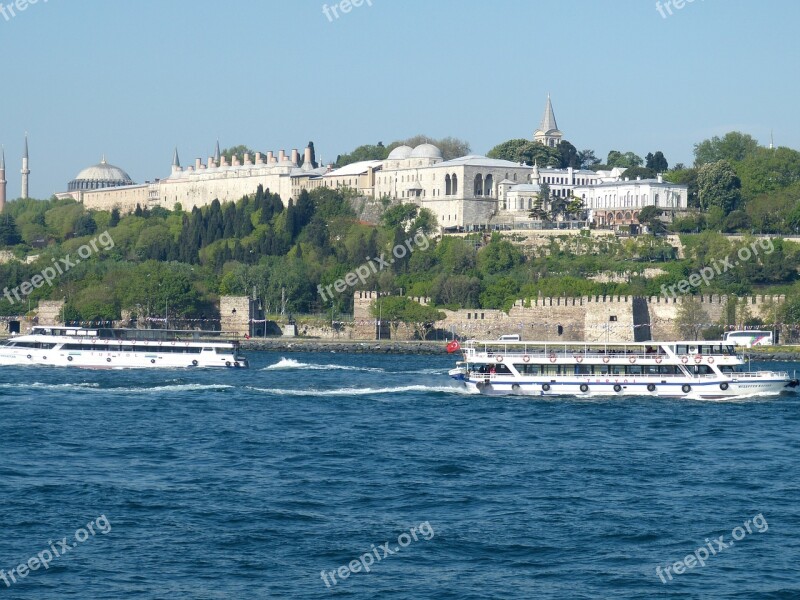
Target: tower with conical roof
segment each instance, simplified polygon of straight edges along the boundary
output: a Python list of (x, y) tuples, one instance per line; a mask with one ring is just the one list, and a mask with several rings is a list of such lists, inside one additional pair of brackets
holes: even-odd
[(29, 161), (28, 150), (28, 139), (27, 132), (25, 136), (24, 149), (22, 160), (22, 166), (21, 173), (22, 177), (21, 186), (21, 198), (29, 198), (29, 177), (30, 171), (28, 161)]
[(218, 167), (220, 166), (221, 156), (219, 144), (219, 143), (217, 139), (215, 150), (214, 159), (215, 166)]
[(177, 147), (175, 147), (172, 164), (172, 173), (178, 172), (182, 171), (179, 159), (178, 151)]
[(563, 137), (563, 133), (558, 129), (551, 101), (550, 95), (548, 94), (545, 110), (539, 129), (535, 131), (533, 137), (534, 141), (538, 142), (550, 147), (556, 147)]
[(6, 199), (7, 181), (5, 175), (5, 163), (4, 148), (0, 148), (0, 213), (4, 210)]

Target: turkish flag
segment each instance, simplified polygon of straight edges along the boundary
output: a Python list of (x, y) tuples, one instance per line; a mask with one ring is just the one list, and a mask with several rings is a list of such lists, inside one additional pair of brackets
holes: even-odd
[(449, 343), (448, 343), (446, 348), (447, 348), (448, 353), (452, 353), (457, 351), (460, 349), (460, 345), (458, 341), (454, 340)]

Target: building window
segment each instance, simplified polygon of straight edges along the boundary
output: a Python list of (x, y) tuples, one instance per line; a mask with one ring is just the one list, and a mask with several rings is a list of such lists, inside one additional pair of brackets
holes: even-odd
[(617, 322), (617, 317), (616, 315), (612, 315), (609, 317), (609, 321), (612, 322)]

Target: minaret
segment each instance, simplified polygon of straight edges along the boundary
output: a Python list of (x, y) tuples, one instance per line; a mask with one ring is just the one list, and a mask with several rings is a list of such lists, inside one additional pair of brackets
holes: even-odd
[(540, 181), (540, 171), (538, 165), (538, 159), (535, 160), (531, 177), (531, 183), (535, 185), (539, 185)]
[(179, 172), (183, 169), (181, 169), (177, 147), (175, 147), (172, 165), (172, 173)]
[(24, 151), (22, 159), (22, 166), (21, 173), (22, 177), (21, 188), (21, 198), (29, 198), (29, 176), (30, 172), (29, 167), (28, 145), (27, 132), (25, 138)]
[(7, 181), (5, 177), (5, 165), (4, 148), (0, 148), (0, 214), (5, 207), (6, 199)]
[(215, 166), (219, 167), (221, 163), (220, 164), (221, 159), (220, 152), (219, 143), (217, 139), (215, 150), (214, 158)]

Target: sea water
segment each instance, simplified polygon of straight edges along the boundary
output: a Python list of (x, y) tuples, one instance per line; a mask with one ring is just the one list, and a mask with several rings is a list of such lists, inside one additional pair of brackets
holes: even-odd
[(694, 401), (637, 397), (600, 399), (492, 397), (469, 394), (446, 376), (454, 357), (252, 353), (250, 370), (88, 371), (68, 369), (2, 367), (0, 376), (0, 598), (394, 598), (401, 599), (568, 598), (800, 598), (800, 403), (795, 393), (740, 401)]

